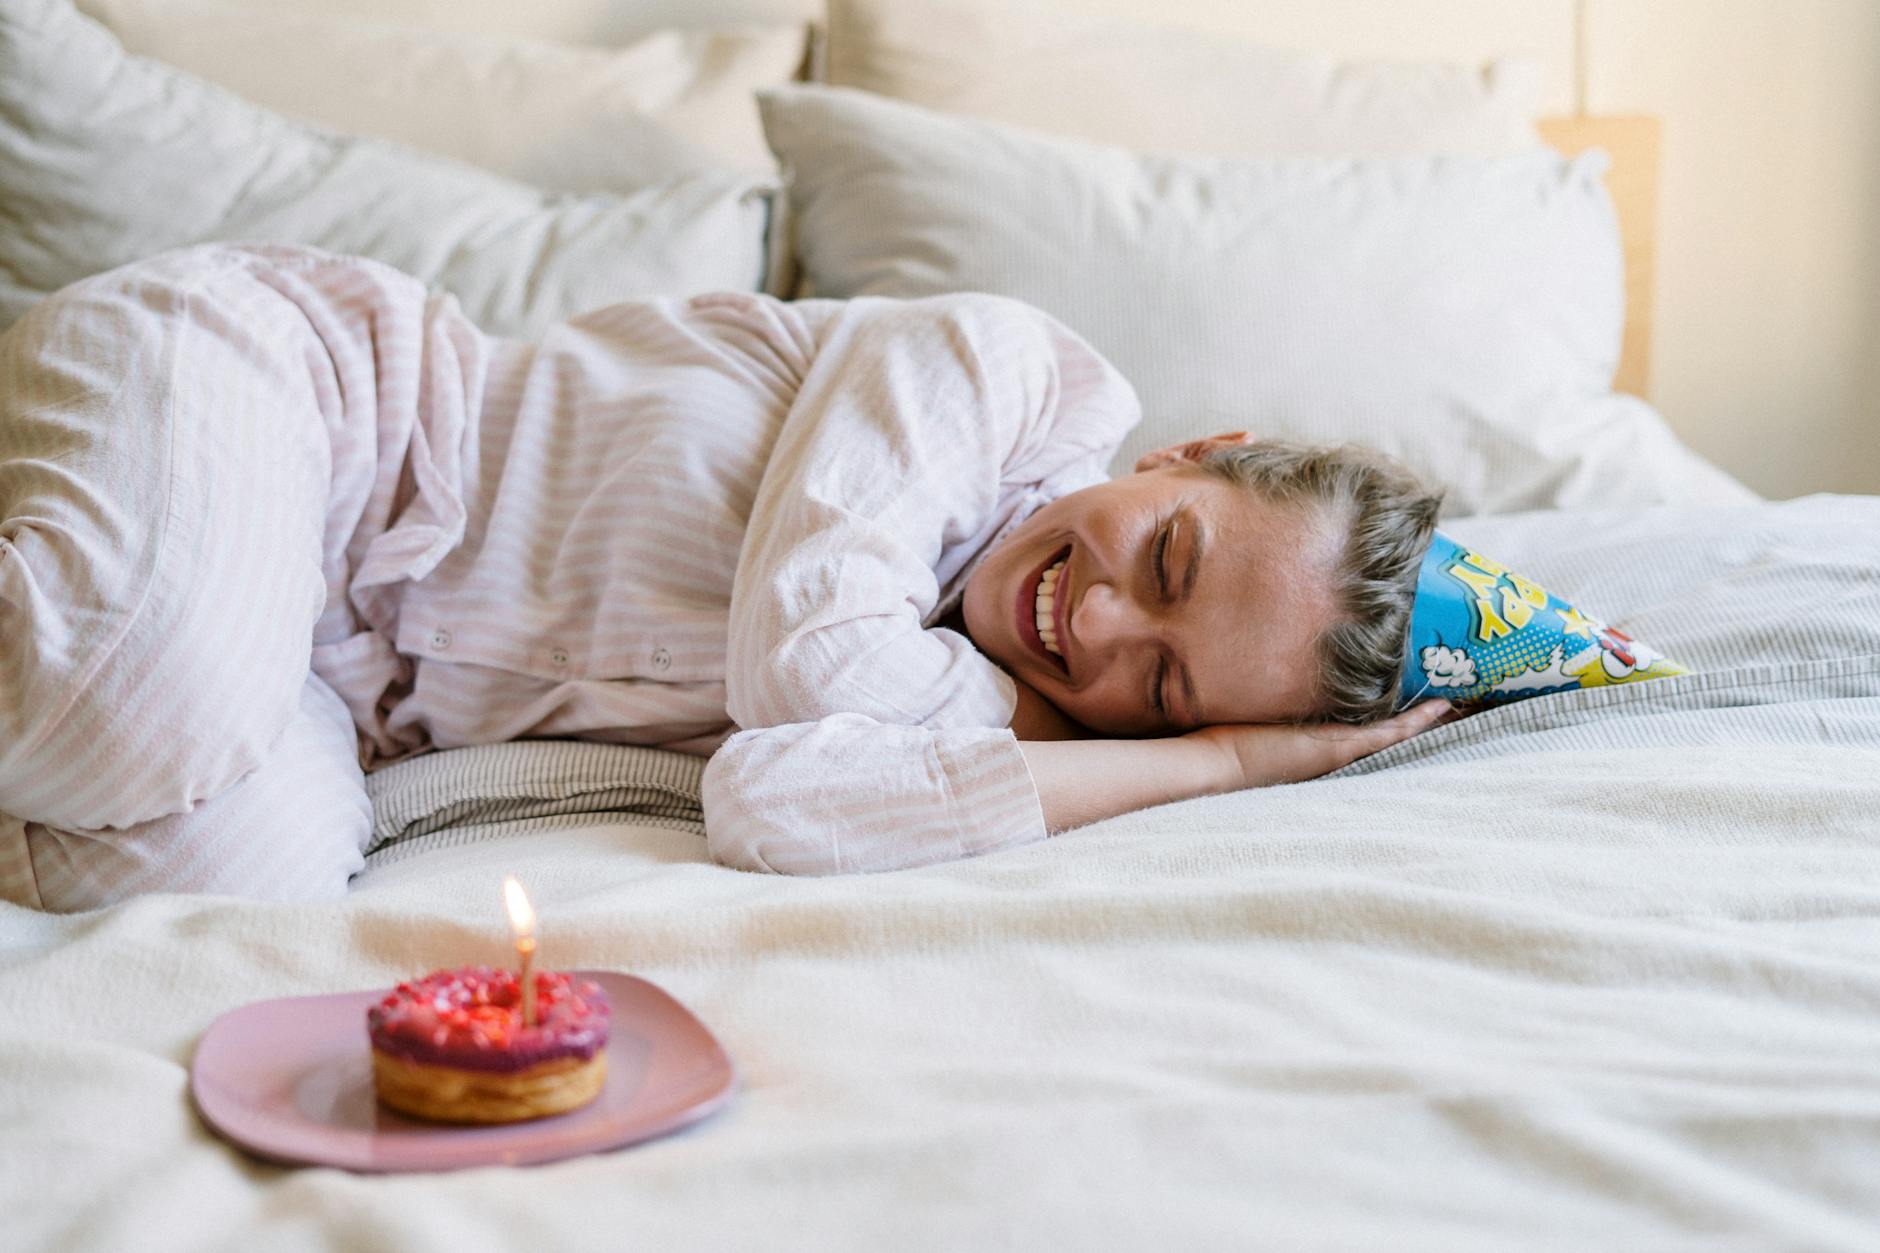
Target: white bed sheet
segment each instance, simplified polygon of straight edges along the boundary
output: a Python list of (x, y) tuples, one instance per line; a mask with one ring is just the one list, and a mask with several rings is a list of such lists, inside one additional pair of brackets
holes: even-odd
[[(1880, 1227), (1880, 499), (1815, 498), (1786, 505), (1471, 520), (1450, 530), (1699, 669), (1687, 678), (1546, 698), (1455, 723), (1322, 781), (1162, 806), (990, 857), (886, 875), (795, 881), (714, 867), (693, 822), (527, 816), (427, 833), (420, 803), (384, 831), (433, 842), (385, 849), (346, 902), (298, 907), (162, 896), (68, 919), (0, 909), (0, 1149), (11, 1247), (142, 1249), (778, 1248), (1873, 1249)], [(665, 985), (721, 1035), (745, 1081), (730, 1108), (686, 1133), (637, 1148), (530, 1169), (386, 1178), (267, 1166), (216, 1141), (190, 1111), (186, 1066), (213, 1017), (252, 999), (383, 985), (434, 965), (502, 957), (498, 882), (522, 875), (541, 913), (546, 962), (629, 970)]]

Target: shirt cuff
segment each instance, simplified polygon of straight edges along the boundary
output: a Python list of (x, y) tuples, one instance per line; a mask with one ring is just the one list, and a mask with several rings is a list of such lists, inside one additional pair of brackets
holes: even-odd
[(1047, 835), (1040, 794), (1015, 735), (1005, 728), (978, 735), (955, 734), (935, 741), (933, 749), (947, 787), (949, 806), (963, 855), (971, 856), (1043, 840)]

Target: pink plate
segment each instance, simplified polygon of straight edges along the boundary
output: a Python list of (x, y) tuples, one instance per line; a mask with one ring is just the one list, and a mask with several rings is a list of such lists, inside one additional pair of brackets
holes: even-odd
[(643, 979), (613, 971), (571, 971), (604, 987), (611, 1005), (607, 1079), (601, 1095), (586, 1107), (544, 1119), (492, 1126), (452, 1126), (403, 1117), (376, 1102), (365, 1012), (388, 989), (271, 1000), (243, 1006), (216, 1019), (197, 1046), (191, 1072), (191, 1093), (204, 1120), (220, 1134), (261, 1156), (282, 1162), (330, 1165), (357, 1171), (435, 1171), (477, 1166), (539, 1163), (647, 1140), (693, 1123), (727, 1104), (737, 1085), (737, 1070), (715, 1037), (695, 1016), (663, 990)]

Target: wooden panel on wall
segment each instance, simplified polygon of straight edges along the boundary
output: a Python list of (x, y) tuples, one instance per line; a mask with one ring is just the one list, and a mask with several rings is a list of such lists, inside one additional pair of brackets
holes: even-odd
[(1622, 350), (1614, 385), (1615, 389), (1648, 398), (1654, 304), (1657, 241), (1658, 181), (1662, 129), (1658, 119), (1644, 116), (1617, 117), (1594, 116), (1543, 119), (1539, 126), (1544, 141), (1569, 156), (1594, 147), (1605, 149), (1612, 161), (1605, 180), (1614, 205), (1621, 233), (1625, 270), (1625, 323)]

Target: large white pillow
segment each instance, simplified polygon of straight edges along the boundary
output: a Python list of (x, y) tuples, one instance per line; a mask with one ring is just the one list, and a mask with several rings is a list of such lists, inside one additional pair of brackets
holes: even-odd
[(248, 9), (384, 21), (434, 30), (510, 38), (537, 39), (584, 46), (617, 47), (662, 29), (761, 24), (809, 23), (822, 17), (822, 0), (239, 0)]
[(1539, 64), (1515, 57), (1479, 67), (1444, 63), (1348, 61), (1089, 12), (1060, 0), (829, 0), (828, 80), (950, 112), (1148, 151), (1218, 156), (1459, 154), (1500, 155), (1534, 147), (1543, 85)]
[(957, 118), (844, 88), (771, 89), (760, 97), (770, 143), (787, 168), (791, 226), (808, 293), (832, 297), (980, 290), (1023, 298), (1078, 329), (1136, 385), (1147, 415), (1111, 467), (1126, 473), (1143, 450), (1233, 428), (1314, 441), (1358, 440), (1395, 455), (1450, 489), (1449, 512), (1495, 512), (1556, 505), (1754, 500), (1748, 490), (1683, 446), (1645, 402), (1610, 392), (1623, 316), (1620, 244), (1602, 178), (1604, 154), (1569, 160), (1542, 148), (1513, 157), (1239, 160), (1158, 158)]
[(751, 95), (757, 88), (791, 82), (805, 61), (806, 25), (660, 31), (609, 50), (453, 33), (352, 18), (257, 9), (223, 0), (80, 0), (79, 7), (108, 26), (128, 50), (164, 61), (229, 88), (254, 103), (346, 133), (392, 139), (461, 159), (549, 190), (631, 190), (687, 173), (732, 167), (768, 173), (774, 169)]
[(214, 239), (299, 243), (374, 257), (455, 294), (471, 318), (494, 333), (526, 334), (581, 310), (632, 297), (757, 287), (763, 281), (768, 181), (742, 172), (691, 176), (627, 194), (553, 195), (450, 160), (387, 142), (345, 136), (293, 122), (171, 67), (126, 53), (109, 33), (63, 0), (0, 0), (0, 328), (11, 323), (38, 297), (83, 277), (168, 248)]

